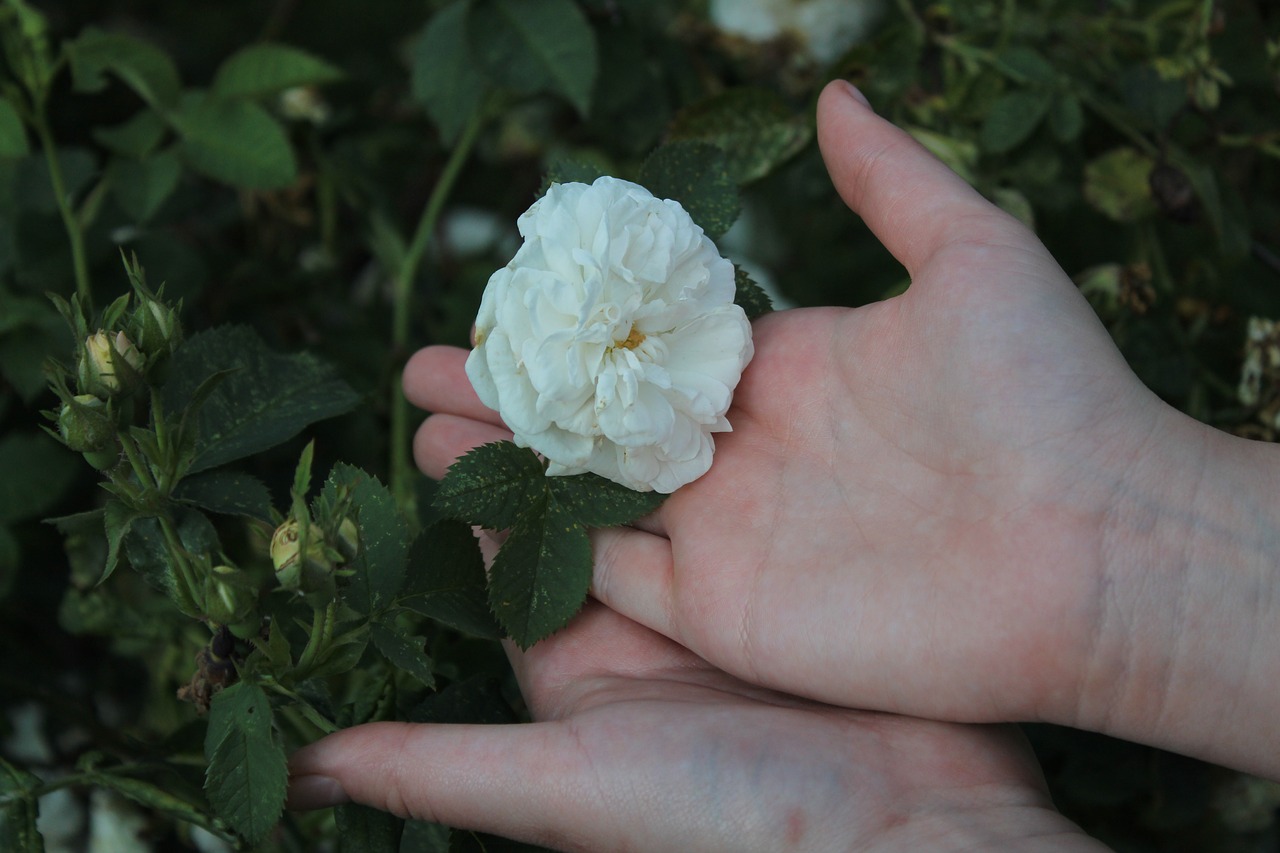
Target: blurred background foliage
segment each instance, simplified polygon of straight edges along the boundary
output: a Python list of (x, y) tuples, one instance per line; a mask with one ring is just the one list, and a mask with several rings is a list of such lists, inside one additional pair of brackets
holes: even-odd
[[(120, 251), (132, 254), (181, 309), (187, 331), (248, 324), (276, 351), (308, 351), (331, 365), (365, 404), (312, 428), (319, 472), (339, 459), (380, 476), (420, 524), (431, 523), (423, 485), (403, 474), (412, 419), (393, 391), (403, 358), (424, 343), (465, 344), (485, 280), (515, 250), (515, 220), (536, 195), (548, 171), (635, 175), (658, 144), (687, 141), (716, 147), (715, 173), (740, 187), (741, 218), (720, 243), (785, 305), (862, 305), (903, 291), (906, 274), (832, 192), (813, 139), (813, 102), (825, 81), (841, 76), (988, 197), (1032, 226), (1088, 297), (1135, 370), (1161, 397), (1204, 422), (1260, 440), (1275, 440), (1280, 423), (1280, 161), (1280, 8), (1266, 0), (794, 0), (470, 0), (169, 3), (152, 0), (41, 0), (50, 57), (64, 56), (38, 106), (24, 87), (21, 49), (8, 43), (0, 81), (0, 391), (0, 755), (40, 770), (72, 766), (92, 752), (118, 756), (184, 736), (196, 712), (174, 698), (209, 635), (123, 571), (111, 578), (111, 596), (129, 605), (99, 634), (69, 613), (63, 600), (93, 585), (86, 554), (106, 546), (39, 522), (102, 504), (95, 473), (39, 430), (39, 411), (54, 405), (42, 368), (47, 358), (68, 359), (76, 346), (45, 292), (107, 304), (128, 288)], [(1280, 850), (1277, 785), (1144, 748), (1050, 727), (1029, 730), (1063, 811), (1119, 850)], [(424, 699), (420, 719), (507, 719), (519, 709), (496, 646), (438, 626), (428, 636), (441, 700)], [(246, 467), (286, 506), (302, 437), (251, 458)], [(154, 804), (133, 814), (134, 836), (160, 849), (197, 843), (188, 827)], [(506, 14), (562, 15), (574, 11), (542, 58), (503, 20)], [(482, 841), (410, 831), (404, 849), (493, 849)], [(268, 559), (261, 535), (222, 525), (242, 562)], [(285, 849), (333, 829), (292, 820), (265, 843)], [(304, 52), (282, 68), (244, 58), (246, 47), (280, 44)], [(0, 6), (10, 32), (21, 23), (12, 4)], [(78, 788), (72, 803), (107, 808)]]

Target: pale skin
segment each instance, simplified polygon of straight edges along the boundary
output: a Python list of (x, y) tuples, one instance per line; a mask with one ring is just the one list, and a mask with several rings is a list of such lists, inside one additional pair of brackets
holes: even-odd
[[(794, 849), (856, 848), (946, 849), (998, 838), (1003, 846), (1065, 845), (1073, 828), (1051, 812), (1020, 748), (997, 730), (953, 724), (1043, 720), (1104, 732), (1280, 778), (1280, 517), (1273, 490), (1280, 449), (1215, 433), (1166, 405), (1137, 381), (1066, 274), (1030, 232), (987, 202), (840, 83), (819, 99), (819, 142), (836, 189), (912, 276), (907, 293), (870, 306), (777, 312), (755, 323), (756, 356), (742, 379), (711, 469), (638, 526), (595, 533), (594, 603), (587, 619), (512, 660), (539, 724), (508, 730), (380, 727), (341, 733), (300, 753), (294, 769), (318, 795), (294, 800), (309, 807), (345, 798), (575, 849), (753, 849), (731, 833), (756, 824), (717, 821), (693, 744), (720, 741), (715, 754), (779, 773), (751, 812), (780, 832), (778, 790), (805, 789), (795, 802), (816, 804)], [(479, 403), (464, 377), (464, 351), (432, 347), (415, 355), (405, 372), (406, 394), (432, 413), (415, 441), (418, 464), (434, 478), (471, 446), (508, 436), (498, 417)], [(929, 758), (971, 755), (959, 777)], [(720, 781), (750, 799), (745, 768)], [(760, 743), (726, 737), (760, 722)], [(794, 765), (760, 762), (779, 743)], [(779, 838), (760, 826), (759, 849), (782, 849)], [(882, 795), (907, 806), (886, 824)], [(547, 785), (546, 766), (564, 772), (563, 785)], [(842, 707), (949, 721), (943, 725)], [(1006, 807), (1012, 790), (1027, 798), (1012, 814)]]

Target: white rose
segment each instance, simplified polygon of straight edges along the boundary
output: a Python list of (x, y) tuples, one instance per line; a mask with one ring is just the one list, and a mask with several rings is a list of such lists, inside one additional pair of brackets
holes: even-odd
[(752, 41), (763, 42), (789, 36), (818, 62), (829, 64), (865, 37), (880, 12), (881, 0), (711, 0), (709, 14), (713, 23), (722, 31)]
[(734, 269), (676, 201), (657, 199), (641, 186), (605, 176), (591, 184), (555, 184), (517, 221), (524, 243), (507, 266), (492, 275), (484, 293), (476, 323), (476, 346), (467, 360), (466, 371), (482, 402), (499, 412), (521, 446), (531, 447), (548, 459), (548, 476), (593, 472), (635, 490), (669, 493), (707, 472), (714, 451), (711, 433), (731, 430), (725, 415), (743, 370), (753, 354), (750, 323), (735, 303)]

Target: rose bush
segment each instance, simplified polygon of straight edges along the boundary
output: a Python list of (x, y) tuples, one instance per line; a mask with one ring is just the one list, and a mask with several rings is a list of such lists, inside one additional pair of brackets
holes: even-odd
[(658, 199), (638, 184), (604, 176), (591, 184), (555, 184), (517, 220), (524, 242), (509, 264), (492, 275), (483, 295), (476, 323), (476, 346), (467, 362), (467, 372), (482, 402), (500, 413), (520, 445), (530, 447), (549, 459), (548, 476), (593, 472), (636, 490), (669, 493), (707, 472), (714, 450), (711, 434), (730, 430), (726, 414), (741, 373), (753, 354), (750, 325), (743, 310), (735, 304), (734, 269), (676, 201)]

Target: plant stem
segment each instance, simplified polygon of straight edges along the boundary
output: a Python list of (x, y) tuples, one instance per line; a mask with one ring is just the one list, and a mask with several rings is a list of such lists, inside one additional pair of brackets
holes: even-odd
[(91, 290), (82, 229), (72, 208), (66, 187), (66, 183), (42, 104), (36, 104), (32, 110), (33, 124), (41, 143), (49, 169), (51, 183), (60, 215), (69, 238), (77, 293), (81, 301), (92, 312)]
[(197, 605), (195, 597), (195, 579), (192, 575), (187, 557), (187, 552), (178, 535), (169, 514), (165, 513), (157, 516), (169, 553), (171, 562), (175, 569), (175, 594), (178, 599), (177, 603), (180, 609), (188, 615), (197, 618), (203, 617), (202, 608)]
[(335, 606), (331, 603), (324, 608), (317, 608), (313, 610), (313, 620), (307, 643), (295, 667), (295, 674), (300, 673), (304, 674), (309, 670), (328, 644), (332, 630), (331, 618)]
[(285, 687), (273, 679), (267, 679), (259, 682), (265, 687), (296, 702), (298, 706), (296, 710), (304, 719), (323, 734), (330, 734), (338, 730), (337, 726), (317, 711), (309, 702), (293, 691)]
[[(448, 197), (479, 135), (487, 110), (481, 107), (474, 112), (453, 149), (429, 197), (396, 276), (393, 311), (392, 347), (396, 360), (402, 359), (408, 346), (413, 288), (420, 263)], [(402, 369), (398, 368), (394, 374), (390, 389), (391, 409), (391, 443), (389, 476), (392, 493), (399, 507), (406, 509), (412, 507), (411, 468), (409, 463), (408, 406), (401, 390)]]

